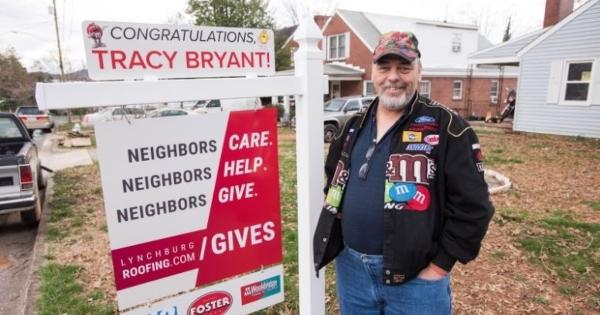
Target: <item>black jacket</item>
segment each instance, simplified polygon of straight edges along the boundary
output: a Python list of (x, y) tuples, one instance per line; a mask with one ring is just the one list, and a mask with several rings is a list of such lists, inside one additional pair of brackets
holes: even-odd
[[(386, 186), (390, 193), (386, 195), (384, 205), (383, 279), (385, 284), (397, 285), (412, 279), (431, 262), (450, 272), (456, 260), (465, 263), (476, 257), (494, 210), (489, 198), (488, 188), (483, 175), (483, 164), (477, 136), (467, 122), (450, 109), (417, 94), (416, 98), (406, 109), (407, 113), (401, 118), (400, 125), (392, 135), (390, 154), (386, 167)], [(348, 175), (351, 150), (358, 134), (370, 112), (376, 108), (377, 98), (365, 113), (358, 113), (348, 121), (337, 139), (331, 144), (325, 167), (327, 182), (325, 190), (327, 197), (319, 219), (313, 242), (315, 268), (317, 272), (336, 257), (343, 248), (341, 221), (343, 211), (340, 207)], [(391, 187), (399, 187), (394, 194)], [(406, 196), (413, 196), (409, 201), (405, 200)]]

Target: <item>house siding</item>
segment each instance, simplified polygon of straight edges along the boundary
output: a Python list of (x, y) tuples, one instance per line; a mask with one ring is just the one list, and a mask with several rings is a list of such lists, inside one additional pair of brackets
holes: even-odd
[(521, 71), (518, 89), (515, 124), (513, 129), (521, 131), (600, 138), (600, 104), (580, 105), (559, 105), (546, 103), (552, 61), (560, 60), (569, 60), (593, 58), (597, 60), (600, 56), (600, 2), (597, 2), (554, 33), (524, 54), (521, 59)]

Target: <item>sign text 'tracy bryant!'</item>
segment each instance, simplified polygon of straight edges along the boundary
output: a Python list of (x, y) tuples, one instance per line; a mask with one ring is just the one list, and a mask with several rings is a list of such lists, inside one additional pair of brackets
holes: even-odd
[(260, 29), (183, 26), (179, 25), (158, 25), (93, 21), (84, 21), (83, 26), (86, 57), (90, 77), (95, 80), (110, 79), (130, 79), (151, 76), (161, 78), (210, 77), (223, 76), (243, 76), (248, 74), (269, 75), (275, 73), (274, 39), (272, 30)]

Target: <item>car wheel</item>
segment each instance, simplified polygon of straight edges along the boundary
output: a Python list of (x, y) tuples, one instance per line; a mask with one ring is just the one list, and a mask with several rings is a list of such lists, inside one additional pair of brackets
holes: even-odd
[(326, 124), (324, 128), (324, 141), (327, 143), (329, 143), (333, 141), (338, 130), (336, 126), (332, 124)]
[(38, 183), (38, 189), (45, 189), (46, 187), (47, 182), (44, 177), (42, 171), (41, 167), (38, 167), (37, 179)]
[(30, 210), (20, 212), (21, 219), (23, 223), (31, 227), (34, 227), (38, 225), (41, 219), (42, 213), (42, 209), (40, 197), (39, 193), (37, 193), (36, 196), (36, 200), (34, 208)]

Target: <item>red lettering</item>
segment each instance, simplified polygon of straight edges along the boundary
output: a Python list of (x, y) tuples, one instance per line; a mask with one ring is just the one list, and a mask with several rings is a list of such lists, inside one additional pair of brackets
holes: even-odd
[(223, 61), (227, 52), (223, 52), (222, 56), (221, 54), (220, 56), (218, 52), (214, 52), (214, 54), (217, 58), (219, 61), (220, 68), (223, 68), (224, 64), (223, 66)]
[(243, 52), (241, 54), (242, 63), (242, 67), (246, 67), (246, 65), (251, 66), (249, 67), (254, 67), (254, 62), (253, 53), (249, 53)]
[(112, 50), (114, 51), (110, 51), (111, 59), (112, 69), (116, 69), (116, 65), (118, 64), (120, 65), (122, 69), (127, 69), (127, 68), (124, 63), (125, 59), (126, 61), (126, 56), (124, 52), (120, 50)]
[(189, 68), (198, 68), (199, 66), (198, 57), (198, 53), (194, 51), (186, 51), (186, 67)]
[(99, 67), (100, 69), (104, 69), (104, 62), (103, 55), (108, 52), (105, 50), (92, 50), (92, 54), (97, 54), (98, 56), (98, 61)]
[(142, 57), (139, 51), (135, 50), (134, 50), (132, 54), (131, 60), (129, 65), (129, 69), (131, 69), (137, 66), (139, 66), (143, 68), (144, 69), (146, 69), (146, 65), (145, 65)]
[(169, 63), (169, 68), (172, 69), (173, 69), (173, 63), (174, 59), (177, 54), (177, 51), (173, 51), (172, 55), (169, 55), (169, 53), (165, 51), (163, 51), (163, 53), (167, 59)]
[(235, 52), (231, 52), (230, 55), (229, 61), (227, 67), (230, 68), (231, 66), (235, 64), (239, 69), (240, 65), (240, 64), (237, 57)]
[(160, 55), (160, 52), (153, 50), (151, 51), (149, 51), (146, 56), (146, 62), (150, 68), (151, 67), (153, 69), (157, 69), (161, 68), (163, 64), (161, 63), (153, 64), (151, 58), (154, 55)]
[(213, 56), (212, 52), (204, 51), (201, 54), (202, 63), (202, 67), (207, 69), (207, 65), (208, 63), (208, 67), (213, 68), (212, 62)]
[(254, 54), (258, 56), (259, 63), (259, 67), (262, 67), (263, 65), (263, 56), (267, 53), (263, 52), (255, 52)]

